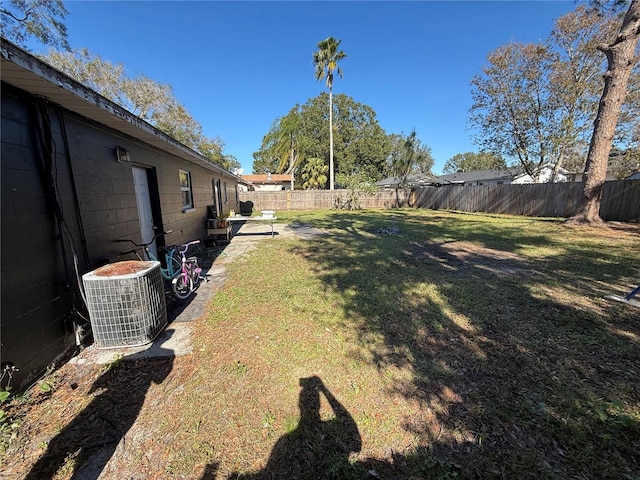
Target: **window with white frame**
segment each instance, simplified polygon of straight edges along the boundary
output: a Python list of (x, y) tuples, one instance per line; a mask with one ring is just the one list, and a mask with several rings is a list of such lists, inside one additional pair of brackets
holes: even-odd
[(180, 185), (182, 194), (183, 211), (194, 208), (192, 189), (191, 175), (189, 171), (179, 170)]

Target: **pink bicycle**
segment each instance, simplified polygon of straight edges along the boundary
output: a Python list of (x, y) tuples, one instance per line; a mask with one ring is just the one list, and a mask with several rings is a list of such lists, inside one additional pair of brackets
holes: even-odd
[(181, 257), (181, 270), (172, 279), (172, 290), (175, 296), (181, 300), (187, 299), (193, 292), (200, 282), (202, 269), (198, 265), (197, 257), (186, 257), (186, 253), (191, 245), (200, 244), (199, 239), (176, 247)]

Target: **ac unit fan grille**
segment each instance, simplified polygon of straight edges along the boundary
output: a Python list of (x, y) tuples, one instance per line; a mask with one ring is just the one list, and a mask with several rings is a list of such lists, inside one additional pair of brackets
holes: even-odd
[[(84, 275), (83, 280), (95, 345), (99, 348), (111, 348), (143, 345), (151, 342), (167, 324), (167, 314), (163, 283), (159, 262), (137, 262), (146, 264), (134, 274), (118, 275), (103, 275), (99, 269)], [(114, 263), (106, 267), (113, 269)]]

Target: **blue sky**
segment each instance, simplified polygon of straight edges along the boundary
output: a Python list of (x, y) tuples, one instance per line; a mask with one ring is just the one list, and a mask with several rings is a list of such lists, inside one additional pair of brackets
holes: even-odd
[[(301, 104), (325, 90), (324, 82), (315, 81), (312, 56), (318, 42), (331, 35), (339, 39), (347, 57), (341, 63), (345, 78), (334, 80), (334, 93), (343, 93), (375, 110), (380, 126), (388, 133), (409, 133), (415, 128), (419, 139), (431, 148), (435, 160), (434, 173), (439, 174), (446, 160), (458, 153), (477, 151), (466, 124), (471, 99), (469, 83), (473, 76), (480, 73), (488, 53), (506, 42), (538, 42), (547, 39), (555, 19), (577, 7), (573, 0), (557, 1), (418, 1), (298, 2), (142, 1), (66, 1), (69, 41), (73, 49), (85, 47), (111, 62), (124, 64), (129, 74), (143, 73), (157, 81), (171, 84), (177, 97), (203, 127), (206, 135), (220, 137), (225, 145), (225, 153), (234, 155), (241, 163), (245, 173), (251, 173), (253, 156), (273, 122), (287, 113), (296, 103)], [(44, 47), (34, 47), (35, 52), (47, 51)]]

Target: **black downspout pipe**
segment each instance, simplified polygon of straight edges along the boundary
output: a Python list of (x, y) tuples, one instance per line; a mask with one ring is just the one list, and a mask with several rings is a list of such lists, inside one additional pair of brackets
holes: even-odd
[[(33, 130), (34, 150), (44, 192), (49, 206), (56, 219), (57, 233), (60, 244), (65, 281), (65, 286), (70, 296), (71, 310), (71, 319), (75, 336), (78, 344), (78, 330), (80, 326), (77, 319), (82, 317), (77, 310), (77, 298), (73, 282), (69, 272), (67, 250), (65, 246), (65, 233), (68, 233), (68, 228), (64, 220), (63, 209), (58, 197), (57, 181), (55, 167), (55, 144), (53, 140), (52, 132), (46, 99), (39, 97), (31, 105), (30, 111), (32, 120)], [(72, 238), (70, 243), (73, 250)]]
[(58, 111), (59, 119), (61, 126), (64, 144), (65, 154), (70, 175), (69, 174), (78, 225), (82, 248), (85, 264), (85, 268), (89, 268), (90, 262), (87, 245), (86, 235), (85, 235), (78, 197), (76, 185), (68, 139), (68, 134), (66, 128), (66, 124), (62, 107), (58, 106)]

